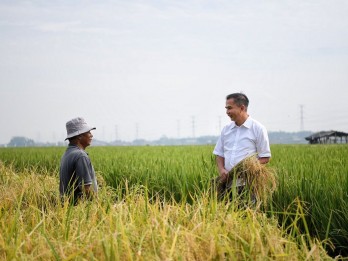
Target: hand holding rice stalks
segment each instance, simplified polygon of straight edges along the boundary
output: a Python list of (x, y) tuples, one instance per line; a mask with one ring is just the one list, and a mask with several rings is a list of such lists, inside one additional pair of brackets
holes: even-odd
[(229, 172), (233, 175), (235, 173), (245, 179), (247, 188), (249, 189), (251, 193), (255, 196), (258, 201), (262, 201), (265, 205), (276, 188), (276, 175), (275, 171), (266, 164), (261, 164), (259, 160), (258, 160), (256, 156), (252, 156), (243, 160), (239, 163)]
[(223, 181), (218, 176), (214, 181), (219, 198), (222, 199), (232, 188), (232, 186), (236, 184), (235, 180), (240, 177), (246, 185), (247, 190), (256, 198), (258, 202), (263, 202), (265, 205), (276, 188), (276, 174), (274, 170), (265, 164), (261, 164), (256, 156), (251, 156), (239, 162), (234, 168), (233, 167), (230, 171), (227, 179)]

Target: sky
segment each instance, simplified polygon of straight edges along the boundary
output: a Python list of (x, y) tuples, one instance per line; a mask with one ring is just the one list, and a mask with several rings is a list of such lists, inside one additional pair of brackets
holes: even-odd
[(84, 117), (88, 124), (97, 128), (93, 133), (95, 139), (109, 141), (116, 139), (130, 141), (137, 139), (155, 140), (164, 136), (171, 138), (196, 137), (206, 135), (219, 135), (222, 127), (230, 122), (225, 112), (225, 98), (229, 93), (242, 92), (249, 97), (249, 115), (263, 124), (270, 131), (296, 132), (302, 130), (314, 131), (329, 130), (348, 131), (348, 1), (344, 0), (211, 0), (177, 0), (71, 1), (66, 0), (54, 1), (38, 0), (32, 1), (0, 0), (0, 144), (8, 143), (13, 136), (24, 136), (40, 142), (64, 141), (66, 134), (65, 124), (69, 120), (78, 116)]

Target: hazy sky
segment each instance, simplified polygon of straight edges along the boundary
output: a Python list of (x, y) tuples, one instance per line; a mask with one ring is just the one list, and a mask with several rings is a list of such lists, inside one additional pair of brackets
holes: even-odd
[(301, 104), (303, 111), (303, 126), (306, 131), (332, 130), (348, 131), (348, 1), (344, 0), (285, 0), (281, 1), (243, 0), (211, 0), (139, 1), (135, 0), (113, 1), (48, 1), (44, 0), (28, 1), (0, 0), (0, 143), (8, 143), (13, 136), (24, 136), (39, 141), (63, 141), (66, 135), (65, 123), (72, 118), (82, 115), (89, 124), (98, 127), (93, 133), (96, 139), (105, 140), (142, 138), (152, 140), (165, 136), (170, 137), (186, 137), (206, 135), (219, 135), (221, 127), (229, 122), (224, 110), (226, 94), (242, 91), (250, 98), (249, 114), (264, 124), (269, 131), (299, 131), (301, 127)]

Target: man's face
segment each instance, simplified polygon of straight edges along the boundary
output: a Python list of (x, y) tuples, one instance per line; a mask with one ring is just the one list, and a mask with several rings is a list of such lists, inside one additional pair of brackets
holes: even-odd
[(85, 133), (84, 133), (80, 135), (81, 139), (80, 140), (80, 144), (85, 147), (89, 146), (91, 143), (93, 136), (91, 132), (90, 131)]
[(233, 99), (229, 99), (227, 100), (226, 101), (226, 107), (225, 105), (226, 110), (226, 114), (230, 117), (232, 121), (235, 121), (241, 113), (242, 111), (242, 106), (240, 107), (235, 104)]

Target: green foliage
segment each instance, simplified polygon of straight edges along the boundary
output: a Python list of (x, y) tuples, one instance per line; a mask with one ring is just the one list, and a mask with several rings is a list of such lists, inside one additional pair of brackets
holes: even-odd
[(9, 141), (8, 146), (13, 147), (29, 147), (34, 145), (35, 144), (34, 140), (25, 137), (17, 136), (12, 138), (11, 137), (10, 143)]
[(160, 196), (168, 200), (172, 199), (176, 201), (185, 201), (192, 202), (192, 196), (198, 192), (200, 193), (207, 190), (211, 178), (216, 175), (215, 160), (212, 155), (212, 150), (211, 146), (202, 146), (196, 147), (192, 146), (175, 146), (173, 147), (103, 147), (93, 148), (90, 154), (96, 170), (101, 172), (107, 184), (114, 187), (126, 188), (126, 183), (130, 186), (144, 186), (148, 189), (149, 197)]
[[(271, 145), (272, 159), (269, 165), (276, 170), (279, 183), (272, 199), (271, 211), (267, 212), (269, 216), (276, 216), (279, 220), (281, 226), (286, 230), (296, 224), (295, 234), (307, 233), (322, 240), (331, 240), (336, 247), (333, 251), (329, 243), (327, 249), (334, 254), (340, 253), (347, 255), (348, 229), (348, 156), (348, 145)], [(215, 165), (215, 159), (212, 155), (213, 146), (146, 146), (142, 147), (91, 147), (87, 149), (102, 184), (113, 187), (115, 192), (112, 201), (116, 202), (123, 199), (135, 188), (141, 190), (147, 201), (154, 202), (158, 200), (172, 204), (194, 204), (204, 195), (209, 194), (210, 180), (218, 174)], [(7, 165), (12, 165), (16, 171), (29, 170), (35, 173), (49, 175), (57, 177), (60, 158), (66, 148), (2, 148), (0, 152), (0, 159)], [(114, 255), (107, 246), (113, 242), (105, 242), (104, 247), (109, 257)], [(301, 214), (299, 214), (298, 204), (301, 204)]]
[[(272, 145), (272, 158), (271, 165), (276, 168), (279, 178), (278, 188), (273, 196), (274, 205), (273, 210), (280, 213), (295, 212), (292, 208), (294, 199), (302, 202), (304, 209), (306, 224), (307, 228), (303, 225), (299, 228), (303, 230), (307, 229), (313, 235), (318, 236), (321, 240), (330, 239), (334, 244), (336, 248), (334, 253), (342, 253), (348, 256), (348, 156), (348, 145)], [(291, 219), (287, 222), (292, 223)]]
[[(260, 212), (249, 209), (237, 210), (232, 203), (222, 203), (206, 194), (197, 195), (193, 203), (177, 202), (165, 202), (158, 197), (149, 203), (145, 187), (137, 186), (127, 188), (121, 200), (114, 200), (118, 191), (106, 186), (100, 188), (98, 198), (92, 201), (82, 201), (76, 207), (67, 203), (62, 205), (56, 192), (58, 184), (58, 178), (28, 170), (16, 171), (10, 166), (0, 165), (2, 177), (0, 184), (0, 223), (0, 260), (7, 260), (290, 260), (330, 260), (319, 241), (309, 238), (304, 243), (301, 239), (304, 235), (286, 234), (277, 226), (277, 221)], [(296, 222), (291, 225), (296, 228)]]

